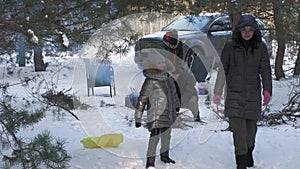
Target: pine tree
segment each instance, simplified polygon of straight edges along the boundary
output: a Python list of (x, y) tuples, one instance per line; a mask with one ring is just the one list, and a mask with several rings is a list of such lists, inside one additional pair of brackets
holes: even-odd
[(65, 149), (65, 141), (58, 138), (54, 138), (49, 131), (45, 131), (32, 138), (27, 138), (21, 135), (20, 132), (32, 127), (45, 117), (46, 108), (41, 104), (37, 104), (37, 102), (26, 98), (19, 98), (8, 93), (8, 89), (12, 86), (19, 85), (26, 85), (31, 79), (28, 79), (16, 84), (12, 84), (6, 83), (0, 84), (1, 93), (0, 102), (0, 154), (4, 163), (0, 163), (0, 168), (10, 168), (14, 166), (22, 167), (23, 169), (47, 168), (54, 168), (58, 169), (67, 168), (71, 158)]

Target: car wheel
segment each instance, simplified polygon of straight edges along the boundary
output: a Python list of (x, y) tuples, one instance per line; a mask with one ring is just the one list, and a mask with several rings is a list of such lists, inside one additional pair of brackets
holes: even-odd
[(195, 52), (194, 51), (193, 49), (189, 49), (185, 58), (185, 61), (192, 72), (197, 82), (205, 82), (206, 77), (208, 73), (208, 72), (205, 67), (205, 66), (202, 61), (200, 56)]

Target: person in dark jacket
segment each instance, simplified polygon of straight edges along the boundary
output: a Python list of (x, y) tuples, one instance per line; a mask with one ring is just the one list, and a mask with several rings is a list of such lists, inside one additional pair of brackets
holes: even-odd
[(163, 37), (163, 43), (162, 48), (166, 50), (164, 52), (163, 50), (163, 55), (171, 61), (175, 67), (175, 71), (171, 73), (178, 84), (181, 92), (181, 107), (189, 109), (192, 113), (195, 121), (201, 121), (200, 118), (200, 114), (198, 102), (198, 94), (196, 88), (195, 90), (196, 81), (195, 77), (187, 66), (182, 60), (183, 56), (182, 42), (178, 39), (178, 32), (175, 30), (171, 30), (173, 31), (166, 32), (164, 36)]
[(220, 104), (223, 87), (226, 80), (225, 116), (229, 117), (229, 122), (233, 132), (233, 139), (235, 151), (236, 164), (238, 169), (246, 169), (246, 167), (253, 167), (254, 163), (252, 153), (254, 149), (257, 130), (257, 120), (261, 118), (262, 108), (262, 93), (263, 95), (263, 105), (267, 105), (269, 103), (272, 92), (272, 83), (270, 62), (266, 44), (262, 41), (262, 37), (255, 18), (251, 15), (243, 15), (236, 26), (235, 30), (233, 33), (232, 40), (227, 42), (224, 47), (221, 56), (221, 61), (224, 69), (220, 68), (218, 73), (214, 91), (214, 103)]
[(173, 71), (174, 67), (170, 61), (162, 56), (158, 49), (146, 49), (146, 51), (148, 58), (143, 61), (143, 73), (146, 78), (142, 86), (139, 97), (135, 113), (135, 123), (136, 127), (140, 127), (144, 110), (147, 108), (147, 127), (150, 132), (150, 137), (147, 151), (147, 155), (146, 168), (154, 167), (155, 161), (156, 152), (156, 148), (161, 138), (160, 160), (166, 163), (175, 163), (175, 161), (169, 157), (169, 150), (171, 135), (171, 128), (175, 121), (177, 117), (177, 112), (180, 106), (179, 96), (180, 92), (176, 86), (176, 82), (168, 72), (169, 71)]

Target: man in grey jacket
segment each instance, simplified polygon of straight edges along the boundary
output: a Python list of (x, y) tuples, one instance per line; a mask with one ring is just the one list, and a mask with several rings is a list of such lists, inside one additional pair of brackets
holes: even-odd
[[(163, 43), (161, 47), (166, 51), (162, 51), (163, 55), (171, 61), (175, 67), (174, 73), (173, 71), (172, 73), (173, 77), (176, 81), (177, 82), (181, 92), (181, 108), (185, 108), (189, 109), (192, 113), (195, 121), (198, 122), (202, 122), (200, 118), (200, 114), (198, 100), (198, 95), (197, 91), (195, 87), (196, 83), (196, 80), (192, 72), (188, 68), (186, 63), (182, 60), (183, 56), (182, 42), (180, 41), (178, 37), (178, 32), (175, 30), (171, 30), (173, 31), (168, 32), (167, 31), (163, 37)], [(203, 78), (205, 78), (208, 72), (204, 71), (203, 72), (199, 72)]]

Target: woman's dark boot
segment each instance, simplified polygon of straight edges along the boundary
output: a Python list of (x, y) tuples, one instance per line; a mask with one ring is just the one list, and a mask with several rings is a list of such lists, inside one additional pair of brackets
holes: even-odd
[(249, 147), (248, 149), (247, 156), (247, 167), (253, 167), (254, 165), (253, 157), (252, 153), (254, 149), (254, 145), (253, 147)]
[(170, 158), (169, 156), (169, 152), (167, 151), (168, 152), (161, 153), (160, 156), (161, 161), (163, 161), (165, 163), (171, 163), (175, 164), (175, 161)]
[(245, 155), (236, 155), (235, 157), (236, 159), (237, 169), (246, 169), (247, 159), (247, 154), (243, 154)]
[(154, 167), (155, 165), (154, 166), (155, 162), (155, 157), (147, 157), (146, 165), (146, 169), (150, 167)]

